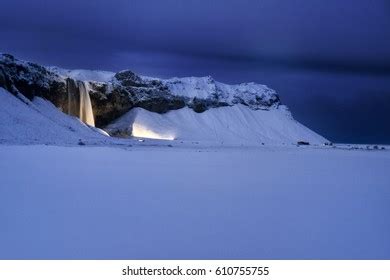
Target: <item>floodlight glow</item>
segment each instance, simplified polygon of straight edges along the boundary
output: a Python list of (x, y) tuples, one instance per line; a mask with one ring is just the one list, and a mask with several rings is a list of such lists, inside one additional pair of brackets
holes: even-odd
[(142, 138), (156, 139), (165, 140), (174, 140), (175, 138), (174, 136), (165, 134), (160, 134), (151, 130), (146, 127), (136, 123), (134, 123), (132, 127), (132, 136)]

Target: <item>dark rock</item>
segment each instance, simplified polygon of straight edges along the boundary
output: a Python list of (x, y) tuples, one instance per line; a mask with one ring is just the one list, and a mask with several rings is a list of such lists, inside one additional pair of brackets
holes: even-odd
[[(210, 86), (212, 92), (208, 98), (190, 98), (173, 94), (169, 89), (168, 83), (180, 83), (180, 81), (163, 82), (159, 80), (143, 78), (129, 70), (116, 73), (113, 80), (109, 82), (101, 82), (89, 81), (88, 86), (95, 119), (95, 126), (104, 127), (133, 108), (138, 107), (157, 113), (165, 113), (171, 110), (176, 110), (187, 106), (196, 112), (201, 113), (209, 109), (241, 103), (254, 110), (261, 109), (265, 110), (270, 106), (279, 106), (279, 96), (270, 89), (265, 89), (268, 98), (251, 94), (244, 88), (241, 96), (233, 96), (233, 102), (228, 103), (226, 93), (216, 86), (216, 82), (210, 77), (205, 77), (206, 81)], [(32, 100), (35, 96), (47, 99), (64, 112), (76, 116), (80, 113), (73, 109), (78, 107), (77, 104), (70, 104), (68, 96), (72, 96), (71, 100), (77, 100), (79, 95), (77, 87), (78, 81), (59, 75), (54, 69), (41, 66), (37, 64), (18, 60), (11, 55), (3, 54), (0, 58), (0, 85), (15, 95), (20, 93)]]
[(67, 94), (68, 104), (64, 104), (63, 107), (63, 111), (67, 112), (69, 115), (73, 115), (74, 116), (79, 117), (79, 109), (78, 109), (80, 105), (80, 95), (78, 86), (76, 81), (72, 79), (68, 78), (67, 80), (66, 78)]
[(136, 107), (140, 107), (149, 111), (155, 112), (158, 113), (165, 113), (171, 110), (175, 110), (183, 108), (186, 105), (183, 99), (180, 98), (166, 99), (162, 97), (158, 97), (156, 98), (152, 98), (146, 101), (141, 101), (136, 103)]
[(128, 87), (145, 87), (148, 85), (142, 82), (144, 81), (137, 75), (133, 72), (129, 70), (123, 70), (125, 71), (121, 71), (115, 74), (115, 77), (123, 86)]
[(195, 112), (200, 113), (201, 113), (207, 110), (208, 106), (207, 105), (203, 100), (196, 98), (195, 97), (190, 105), (189, 103), (189, 107), (193, 109)]
[(35, 96), (43, 97), (54, 103), (58, 107), (62, 107), (62, 100), (66, 100), (66, 87), (65, 82), (58, 75), (47, 70), (46, 68), (33, 63), (29, 63), (17, 60), (10, 55), (3, 54), (0, 58), (0, 67), (5, 85), (4, 87), (12, 93), (15, 94), (21, 93), (29, 99), (31, 100)]
[(310, 143), (305, 141), (299, 141), (298, 140), (297, 145), (310, 145)]
[(194, 97), (187, 105), (187, 106), (195, 111), (195, 112), (200, 113), (201, 113), (211, 108), (216, 108), (221, 107), (230, 106), (229, 104), (223, 101), (219, 101), (218, 99), (202, 99)]
[(115, 88), (111, 93), (105, 94), (97, 90), (89, 92), (94, 113), (95, 119), (95, 125), (98, 127), (103, 127), (107, 125), (111, 122), (124, 114), (134, 107), (134, 104), (127, 91), (122, 89)]
[(2, 87), (9, 91), (11, 91), (10, 89), (10, 85), (8, 79), (8, 78), (2, 67), (0, 67), (0, 87)]

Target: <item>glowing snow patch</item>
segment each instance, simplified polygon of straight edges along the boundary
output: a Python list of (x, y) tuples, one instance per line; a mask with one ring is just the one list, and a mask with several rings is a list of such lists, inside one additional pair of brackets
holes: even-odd
[(110, 137), (109, 132), (108, 134), (105, 130), (95, 127), (93, 127), (93, 131), (94, 130), (99, 133), (105, 136)]
[(135, 123), (134, 123), (132, 127), (132, 136), (142, 138), (156, 139), (167, 140), (172, 140), (176, 139), (172, 136), (170, 135), (165, 135), (159, 134), (139, 124)]

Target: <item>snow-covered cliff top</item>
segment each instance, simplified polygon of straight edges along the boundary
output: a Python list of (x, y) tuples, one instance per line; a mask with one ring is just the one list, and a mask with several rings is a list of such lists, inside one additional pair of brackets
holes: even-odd
[(85, 81), (107, 82), (111, 82), (114, 78), (115, 74), (114, 72), (97, 70), (92, 70), (76, 69), (70, 70), (61, 68), (54, 66), (49, 66), (51, 67), (46, 67), (47, 69), (56, 73), (61, 76), (66, 77), (68, 77), (76, 80)]
[(252, 109), (262, 109), (273, 104), (279, 105), (279, 98), (276, 92), (264, 85), (251, 82), (232, 85), (227, 84), (215, 81), (211, 76), (204, 77), (195, 77), (173, 78), (160, 81), (167, 86), (174, 95), (185, 96), (191, 98), (213, 99), (217, 99), (221, 102), (225, 102), (230, 105), (238, 104), (243, 104), (248, 106)]
[[(132, 96), (134, 104), (148, 109), (157, 105), (149, 106), (145, 105), (145, 102), (151, 103), (152, 98), (156, 102), (160, 102), (164, 99), (167, 103), (183, 103), (178, 108), (186, 105), (198, 112), (202, 112), (210, 108), (240, 104), (247, 106), (253, 110), (268, 110), (272, 108), (278, 108), (280, 104), (280, 99), (276, 92), (264, 85), (253, 83), (243, 83), (235, 85), (230, 85), (215, 81), (211, 76), (199, 77), (189, 77), (164, 79), (141, 76), (129, 70), (121, 71), (117, 73), (107, 71), (93, 70), (81, 70), (83, 69), (69, 70), (53, 66), (47, 67), (41, 66), (37, 64), (15, 59), (12, 55), (2, 54), (0, 57), (0, 75), (3, 66), (7, 75), (13, 82), (18, 81), (28, 85), (36, 84), (49, 90), (51, 87), (51, 82), (55, 81), (64, 83), (66, 78), (71, 78), (77, 80), (88, 81), (99, 85), (95, 90), (105, 85), (107, 89), (103, 94), (110, 94), (114, 88)], [(164, 112), (175, 109), (168, 106), (167, 109), (157, 111)]]

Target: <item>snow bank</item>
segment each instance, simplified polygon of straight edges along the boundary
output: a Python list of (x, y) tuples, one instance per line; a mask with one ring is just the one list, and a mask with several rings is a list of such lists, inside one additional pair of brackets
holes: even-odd
[(78, 118), (72, 117), (59, 111), (53, 104), (41, 98), (36, 98), (31, 102), (22, 96), (19, 99), (2, 88), (0, 88), (0, 142), (7, 143), (29, 144), (36, 143), (59, 144), (77, 144), (80, 138), (84, 141), (96, 141), (104, 143), (107, 138), (100, 133), (81, 122)]
[(230, 107), (223, 107), (210, 109), (202, 113), (196, 113), (192, 110), (188, 108), (170, 111), (164, 114), (158, 114), (139, 108), (133, 109), (106, 128), (110, 132), (150, 138), (172, 139), (194, 141), (198, 141), (223, 145), (260, 145), (261, 143), (272, 144), (290, 144), (299, 141), (306, 141), (315, 144), (320, 144), (326, 142), (326, 139), (310, 130), (293, 119), (288, 111), (282, 106), (278, 109), (271, 110), (267, 111), (263, 110), (251, 110), (247, 107), (242, 105), (238, 105)]

